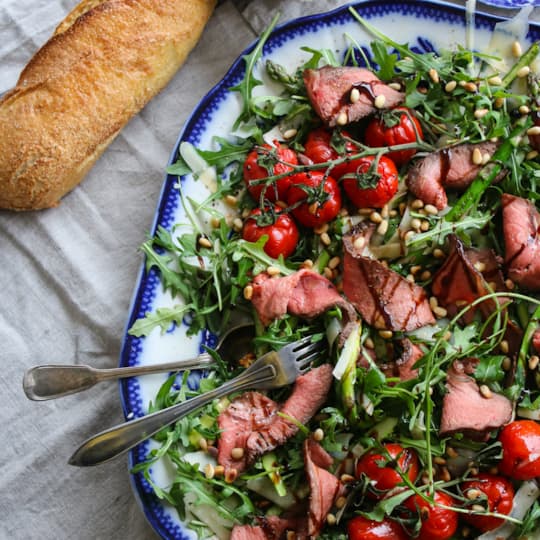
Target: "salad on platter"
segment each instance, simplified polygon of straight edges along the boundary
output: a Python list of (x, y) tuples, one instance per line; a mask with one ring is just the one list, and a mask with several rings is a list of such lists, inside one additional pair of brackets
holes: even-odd
[[(189, 321), (189, 333), (223, 333), (239, 314), (254, 324), (252, 351), (226, 363), (214, 349), (215, 364), (192, 386), (189, 372), (171, 375), (150, 404), (153, 412), (212, 389), (242, 372), (257, 356), (308, 335), (324, 344), (324, 352), (291, 387), (269, 392), (247, 391), (215, 401), (160, 432), (145, 462), (134, 465), (133, 472), (144, 475), (158, 497), (173, 507), (198, 538), (264, 539), (297, 538), (368, 539), (532, 538), (540, 520), (540, 257), (540, 216), (537, 207), (540, 172), (540, 89), (536, 63), (540, 45), (507, 44), (513, 60), (507, 68), (497, 55), (465, 49), (419, 52), (386, 36), (351, 8), (351, 13), (373, 39), (369, 47), (360, 46), (352, 37), (346, 51), (306, 48), (309, 59), (292, 72), (268, 59), (263, 67), (276, 92), (261, 95), (256, 70), (275, 20), (245, 59), (245, 76), (233, 89), (243, 104), (230, 136), (215, 136), (214, 148), (204, 149), (182, 142), (177, 162), (168, 171), (180, 178), (190, 174), (209, 189), (207, 197), (197, 201), (177, 183), (187, 222), (159, 230), (143, 245), (147, 270), (159, 270), (161, 283), (177, 302), (138, 319), (128, 332), (140, 338)], [(159, 461), (166, 461), (174, 480), (165, 488), (154, 481), (149, 471)]]

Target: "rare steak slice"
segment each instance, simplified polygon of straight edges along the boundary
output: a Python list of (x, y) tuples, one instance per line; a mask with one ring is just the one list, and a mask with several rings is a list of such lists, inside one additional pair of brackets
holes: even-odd
[(262, 323), (266, 325), (288, 313), (305, 318), (313, 318), (336, 306), (342, 308), (348, 320), (356, 320), (356, 314), (353, 306), (342, 297), (336, 288), (328, 279), (314, 271), (303, 269), (290, 275), (281, 277), (271, 277), (265, 273), (258, 274), (252, 282), (253, 290), (251, 300)]
[(461, 191), (469, 186), (483, 167), (473, 162), (473, 154), (476, 150), (483, 156), (487, 154), (491, 157), (497, 148), (496, 143), (488, 142), (483, 142), (476, 144), (464, 144), (431, 153), (424, 157), (415, 161), (408, 171), (407, 180), (407, 186), (412, 193), (426, 204), (430, 204), (441, 210), (447, 206), (448, 202), (446, 190), (451, 189)]
[(324, 452), (318, 443), (310, 439), (304, 440), (304, 463), (306, 474), (310, 487), (308, 522), (308, 538), (316, 538), (320, 530), (326, 522), (326, 518), (336, 499), (343, 492), (343, 485), (338, 478), (321, 465), (320, 458), (321, 451)]
[(218, 425), (221, 431), (218, 441), (218, 451), (217, 462), (228, 470), (234, 469), (239, 473), (243, 471), (261, 455), (281, 445), (298, 431), (297, 423), (306, 424), (325, 402), (332, 382), (332, 365), (324, 364), (298, 377), (289, 397), (281, 407), (271, 399), (257, 392), (246, 392), (231, 402), (225, 411), (221, 412), (218, 418)]
[(505, 244), (505, 262), (508, 277), (523, 288), (534, 291), (540, 290), (540, 214), (533, 202), (522, 198), (507, 194), (503, 194), (502, 199), (503, 228)]
[[(372, 114), (378, 109), (383, 108), (389, 109), (395, 107), (403, 102), (405, 95), (395, 90), (382, 81), (372, 72), (366, 68), (356, 67), (339, 67), (325, 66), (318, 69), (305, 69), (303, 76), (309, 100), (318, 115), (328, 127), (333, 127), (357, 121)], [(356, 88), (359, 93), (353, 92), (358, 99), (351, 99), (351, 92)], [(375, 106), (376, 98), (380, 107)]]
[(421, 287), (409, 281), (377, 260), (362, 255), (354, 248), (355, 232), (344, 236), (343, 292), (347, 298), (360, 313), (363, 319), (369, 324), (378, 329), (385, 329), (395, 331), (410, 331), (435, 322), (425, 290)]
[(258, 392), (245, 392), (230, 403), (226, 410), (220, 413), (218, 417), (218, 424), (220, 431), (220, 436), (218, 442), (218, 454), (217, 459), (218, 463), (224, 466), (226, 470), (233, 469), (241, 473), (248, 466), (246, 452), (238, 458), (233, 450), (239, 448), (245, 450), (248, 438), (252, 433), (265, 428), (273, 419), (275, 414), (279, 408), (278, 404), (266, 396)]
[(311, 370), (297, 379), (291, 394), (284, 404), (280, 411), (281, 415), (276, 414), (272, 417), (272, 421), (257, 431), (253, 431), (249, 436), (246, 442), (246, 450), (248, 462), (252, 462), (259, 456), (281, 445), (298, 431), (297, 423), (306, 424), (325, 402), (333, 380), (332, 374), (333, 366), (328, 363)]
[(474, 378), (467, 374), (474, 372), (476, 361), (465, 360), (467, 361), (455, 361), (452, 366), (448, 369), (446, 385), (447, 391), (443, 399), (443, 405), (440, 429), (440, 435), (448, 435), (454, 433), (462, 433), (472, 438), (482, 438), (490, 431), (506, 424), (511, 420), (513, 408), (511, 401), (504, 396), (490, 391), (487, 396), (481, 393), (480, 389)]

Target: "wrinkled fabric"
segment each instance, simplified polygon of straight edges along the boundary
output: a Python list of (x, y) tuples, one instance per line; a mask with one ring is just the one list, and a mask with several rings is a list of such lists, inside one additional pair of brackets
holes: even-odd
[[(21, 382), (25, 370), (40, 363), (80, 363), (102, 368), (116, 367), (132, 294), (142, 261), (139, 248), (151, 227), (167, 162), (181, 128), (198, 101), (219, 80), (240, 53), (270, 21), (276, 10), (282, 12), (281, 21), (334, 8), (346, 2), (333, 0), (248, 0), (221, 2), (208, 25), (198, 46), (165, 90), (125, 127), (81, 184), (53, 210), (16, 214), (0, 210), (0, 422), (2, 438), (2, 459), (0, 465), (0, 538), (14, 540), (150, 540), (158, 538), (146, 521), (131, 488), (126, 457), (86, 470), (66, 465), (71, 453), (89, 436), (124, 420), (116, 383), (97, 386), (85, 392), (53, 401), (31, 402), (23, 394)], [(77, 0), (0, 0), (0, 94), (11, 88), (33, 53), (48, 39), (61, 19), (77, 4)]]

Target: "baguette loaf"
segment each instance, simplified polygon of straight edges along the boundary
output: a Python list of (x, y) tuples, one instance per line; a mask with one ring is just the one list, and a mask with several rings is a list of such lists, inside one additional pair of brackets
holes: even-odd
[(21, 74), (17, 85), (0, 100), (0, 208), (19, 210), (41, 209), (57, 205), (60, 198), (76, 186), (131, 117), (168, 83), (196, 43), (215, 5), (215, 0), (83, 0), (60, 24), (51, 38), (34, 56)]

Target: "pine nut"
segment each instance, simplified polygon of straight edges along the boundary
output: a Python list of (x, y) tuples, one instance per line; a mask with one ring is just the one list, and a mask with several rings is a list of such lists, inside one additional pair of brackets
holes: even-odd
[(402, 87), (400, 83), (398, 82), (393, 82), (388, 84), (389, 87), (397, 91), (401, 91)]
[(528, 365), (530, 370), (534, 370), (538, 367), (540, 360), (539, 356), (535, 355), (533, 355), (529, 358)]
[(313, 435), (313, 439), (318, 442), (322, 441), (324, 437), (324, 432), (321, 428), (317, 428), (314, 432)]
[(469, 500), (474, 500), (478, 498), (482, 495), (482, 492), (480, 490), (473, 488), (472, 488), (468, 490), (467, 489), (466, 496)]
[(215, 475), (215, 471), (214, 466), (210, 463), (209, 463), (205, 465), (204, 470), (205, 477), (208, 479), (212, 479)]
[(434, 296), (433, 296), (429, 298), (429, 301), (430, 307), (432, 310), (438, 307), (438, 299)]
[(502, 353), (507, 354), (509, 351), (509, 344), (507, 340), (502, 340), (499, 345), (501, 352), (504, 352)]
[(472, 155), (472, 161), (474, 165), (481, 165), (482, 163), (482, 159), (483, 159), (481, 151), (479, 148), (474, 148)]
[(502, 80), (500, 76), (493, 76), (488, 79), (488, 83), (491, 85), (497, 86), (501, 86), (502, 84)]
[(445, 85), (445, 91), (448, 93), (450, 93), (454, 91), (457, 86), (457, 82), (454, 80), (450, 81)]
[(331, 240), (329, 235), (325, 232), (320, 235), (320, 239), (323, 244), (327, 246), (331, 244)]
[(365, 347), (370, 349), (374, 349), (375, 346), (373, 341), (371, 337), (367, 337), (364, 343)]
[(328, 231), (329, 227), (328, 223), (325, 223), (320, 226), (315, 228), (314, 229), (315, 234), (320, 235)]
[(478, 261), (473, 265), (476, 270), (482, 273), (483, 272), (486, 270), (486, 265), (482, 261)]
[(380, 215), (381, 213), (381, 217), (382, 217), (385, 219), (389, 217), (389, 209), (388, 204), (385, 204), (381, 210)]
[(304, 268), (310, 269), (313, 268), (314, 264), (314, 263), (311, 259), (307, 259), (303, 261), (301, 266)]
[(377, 212), (372, 212), (370, 215), (370, 221), (374, 223), (381, 223), (382, 221), (382, 216)]
[(440, 80), (438, 72), (433, 68), (431, 68), (428, 73), (432, 81), (437, 84), (441, 81)]
[(476, 109), (474, 113), (474, 117), (477, 119), (480, 119), (484, 117), (489, 111), (487, 108), (482, 108), (480, 109)]
[(309, 213), (313, 215), (316, 215), (320, 205), (319, 204), (316, 200), (315, 202), (311, 203), (308, 208)]
[(243, 227), (243, 223), (241, 219), (239, 218), (235, 218), (233, 221), (233, 228), (237, 231), (241, 231)]
[(414, 275), (410, 274), (409, 274), (406, 276), (406, 280), (410, 282), (411, 283), (415, 283), (415, 279)]
[(437, 456), (433, 458), (433, 462), (438, 465), (445, 465), (447, 462), (445, 458), (441, 456)]
[(328, 525), (332, 526), (333, 525), (337, 522), (337, 519), (335, 515), (331, 513), (328, 513), (326, 517), (326, 521)]
[(342, 474), (340, 478), (341, 482), (345, 483), (350, 483), (354, 481), (355, 479), (355, 477), (349, 474)]
[(266, 270), (267, 274), (271, 276), (275, 276), (280, 274), (281, 272), (281, 271), (278, 267), (272, 266), (268, 266)]
[(393, 332), (389, 330), (380, 330), (379, 333), (380, 337), (384, 339), (391, 339), (393, 336)]
[(333, 271), (328, 267), (325, 267), (323, 270), (323, 276), (330, 280), (333, 279), (334, 275)]
[(418, 218), (413, 218), (411, 221), (411, 228), (415, 230), (416, 231), (420, 230), (421, 224), (421, 220)]
[(446, 450), (446, 454), (447, 454), (449, 458), (455, 458), (459, 455), (457, 451), (452, 447), (447, 447)]
[(482, 505), (476, 504), (475, 504), (471, 506), (471, 509), (476, 512), (481, 513), (485, 513), (485, 509)]
[(341, 260), (339, 256), (334, 256), (328, 263), (328, 267), (333, 270), (334, 269), (338, 267), (341, 261)]
[(530, 108), (526, 105), (521, 105), (518, 109), (521, 115), (526, 115), (530, 113)]
[(425, 281), (430, 279), (432, 275), (430, 271), (427, 270), (421, 273), (420, 278), (421, 281)]
[(239, 460), (243, 458), (244, 456), (244, 449), (240, 447), (236, 447), (231, 450), (231, 458), (234, 460)]
[(236, 198), (235, 196), (228, 194), (230, 195), (226, 195), (224, 199), (226, 203), (227, 204), (231, 206), (235, 206), (238, 202), (237, 196)]
[(338, 116), (336, 120), (337, 125), (343, 126), (347, 124), (348, 122), (348, 116), (346, 112), (342, 111)]
[(480, 385), (480, 392), (483, 397), (488, 399), (493, 397), (492, 391), (490, 389), (487, 385), (483, 384), (484, 385)]
[(378, 225), (377, 229), (377, 233), (380, 235), (385, 235), (388, 230), (389, 224), (390, 223), (386, 220), (384, 220)]
[(223, 476), (225, 472), (224, 466), (220, 465), (218, 465), (214, 467), (214, 475), (217, 476)]
[(438, 214), (438, 210), (434, 205), (428, 204), (424, 207), (426, 214), (431, 215), (436, 215)]
[(362, 250), (365, 246), (365, 238), (362, 236), (360, 236), (356, 238), (353, 243), (353, 246), (355, 250)]
[(422, 232), (426, 232), (430, 229), (430, 225), (429, 221), (425, 220), (424, 219), (421, 223), (420, 229)]
[(386, 97), (382, 94), (379, 95), (375, 97), (374, 104), (375, 108), (380, 109), (384, 108), (386, 101)]
[(353, 88), (350, 93), (350, 99), (351, 103), (354, 103), (358, 102), (361, 96), (360, 95), (360, 91), (357, 89), (359, 88)]
[(519, 78), (523, 78), (528, 76), (530, 72), (530, 67), (528, 66), (524, 66), (518, 70), (516, 74), (517, 77)]
[(531, 136), (540, 135), (540, 126), (533, 126), (527, 130), (527, 135)]
[(283, 134), (284, 138), (288, 140), (293, 138), (297, 135), (298, 131), (298, 130), (294, 128), (289, 128), (291, 129), (287, 129)]
[(214, 216), (213, 216), (210, 221), (212, 228), (216, 229), (220, 227), (220, 223), (221, 223), (220, 219)]
[(250, 300), (252, 298), (253, 294), (253, 287), (252, 285), (248, 285), (244, 288), (243, 293), (243, 295), (246, 300)]
[(466, 82), (463, 86), (464, 89), (469, 92), (473, 93), (477, 92), (478, 89), (476, 84), (472, 82)]
[(422, 267), (419, 265), (413, 265), (410, 269), (410, 271), (412, 275), (416, 275), (418, 272), (422, 270)]
[(206, 439), (202, 437), (201, 437), (198, 442), (198, 445), (201, 450), (205, 452), (208, 450), (208, 443)]
[(447, 310), (439, 305), (432, 310), (435, 315), (439, 318), (445, 318), (447, 315)]
[(505, 358), (504, 356), (502, 363), (502, 367), (504, 371), (508, 371), (511, 369), (512, 365), (512, 361), (510, 357), (506, 356)]
[(343, 496), (341, 496), (336, 500), (335, 505), (337, 509), (340, 509), (344, 507), (347, 501), (347, 498)]
[(513, 56), (517, 58), (521, 57), (522, 55), (522, 47), (519, 41), (514, 41), (512, 44), (512, 48), (511, 48)]
[(438, 259), (441, 259), (446, 257), (445, 253), (442, 249), (438, 248), (435, 248), (433, 251), (433, 256)]
[(531, 160), (535, 159), (539, 155), (538, 151), (534, 150), (531, 150), (531, 151), (527, 153), (526, 158), (527, 160)]
[(482, 165), (486, 165), (491, 159), (491, 155), (487, 152), (483, 154), (482, 159)]
[(415, 199), (411, 204), (411, 208), (415, 210), (417, 210), (424, 207), (424, 202), (420, 199)]
[(505, 102), (505, 98), (501, 97), (499, 97), (495, 99), (494, 103), (494, 107), (498, 109), (502, 108), (504, 106)]
[(198, 242), (201, 247), (210, 248), (212, 247), (212, 245), (211, 241), (207, 238), (203, 236), (201, 236), (198, 241)]

